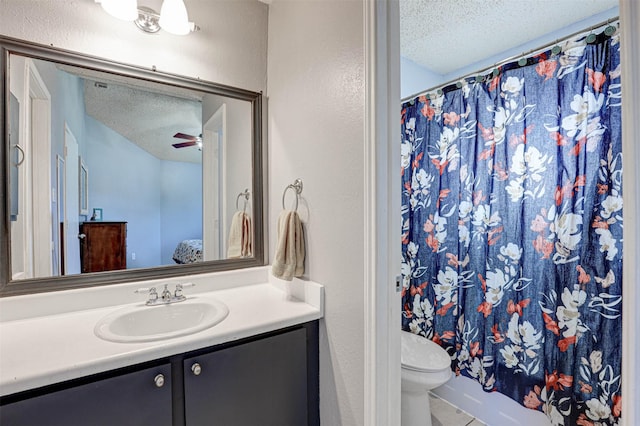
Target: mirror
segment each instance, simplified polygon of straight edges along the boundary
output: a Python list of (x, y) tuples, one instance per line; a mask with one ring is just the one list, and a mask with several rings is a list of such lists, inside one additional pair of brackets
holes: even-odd
[(0, 243), (1, 295), (21, 294), (264, 265), (263, 204), (262, 94), (126, 65), (0, 36), (3, 78), (2, 95), (4, 148), (1, 157), (3, 177)]

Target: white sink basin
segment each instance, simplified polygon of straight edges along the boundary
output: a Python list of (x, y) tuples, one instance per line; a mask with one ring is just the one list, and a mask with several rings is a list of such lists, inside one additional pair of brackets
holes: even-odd
[(185, 301), (164, 305), (149, 306), (143, 305), (129, 306), (115, 311), (104, 317), (96, 324), (94, 331), (97, 336), (105, 340), (116, 342), (145, 342), (166, 339), (195, 333), (211, 327), (225, 319), (229, 312), (227, 306), (216, 299), (193, 296)]

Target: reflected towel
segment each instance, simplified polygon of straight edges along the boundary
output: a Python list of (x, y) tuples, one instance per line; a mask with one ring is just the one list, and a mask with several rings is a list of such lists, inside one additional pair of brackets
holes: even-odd
[(284, 280), (291, 281), (293, 277), (299, 277), (303, 275), (304, 271), (304, 259), (305, 255), (304, 238), (302, 223), (297, 213), (298, 212), (285, 210), (279, 215), (277, 228), (278, 236), (275, 255), (272, 267), (272, 274), (276, 277)]
[(251, 219), (248, 214), (242, 211), (238, 211), (233, 216), (229, 233), (227, 256), (229, 258), (250, 257), (252, 254), (252, 240), (253, 236)]

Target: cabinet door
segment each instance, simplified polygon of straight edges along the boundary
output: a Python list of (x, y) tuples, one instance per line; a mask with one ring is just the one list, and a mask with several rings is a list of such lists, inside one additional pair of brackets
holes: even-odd
[[(171, 368), (168, 364), (93, 382), (0, 406), (0, 425), (31, 426), (148, 426), (172, 426)], [(159, 387), (161, 379), (157, 379), (159, 373), (163, 375), (164, 383)]]
[(126, 223), (122, 222), (89, 222), (81, 224), (80, 232), (86, 236), (81, 241), (80, 249), (81, 253), (81, 268), (83, 273), (108, 271), (115, 270), (126, 269)]
[(306, 329), (298, 329), (274, 336), (186, 359), (183, 364), (185, 380), (185, 410), (186, 426), (216, 426), (299, 426), (307, 424), (307, 374)]

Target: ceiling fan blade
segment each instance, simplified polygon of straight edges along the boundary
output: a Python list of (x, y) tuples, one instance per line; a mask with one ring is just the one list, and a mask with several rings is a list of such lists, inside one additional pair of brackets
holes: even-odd
[(190, 140), (195, 140), (198, 138), (195, 136), (186, 134), (179, 132), (172, 137), (177, 138), (178, 138)]
[(188, 141), (190, 142), (185, 142), (172, 144), (173, 147), (176, 148), (180, 148), (192, 146), (197, 144), (196, 143), (195, 141)]

